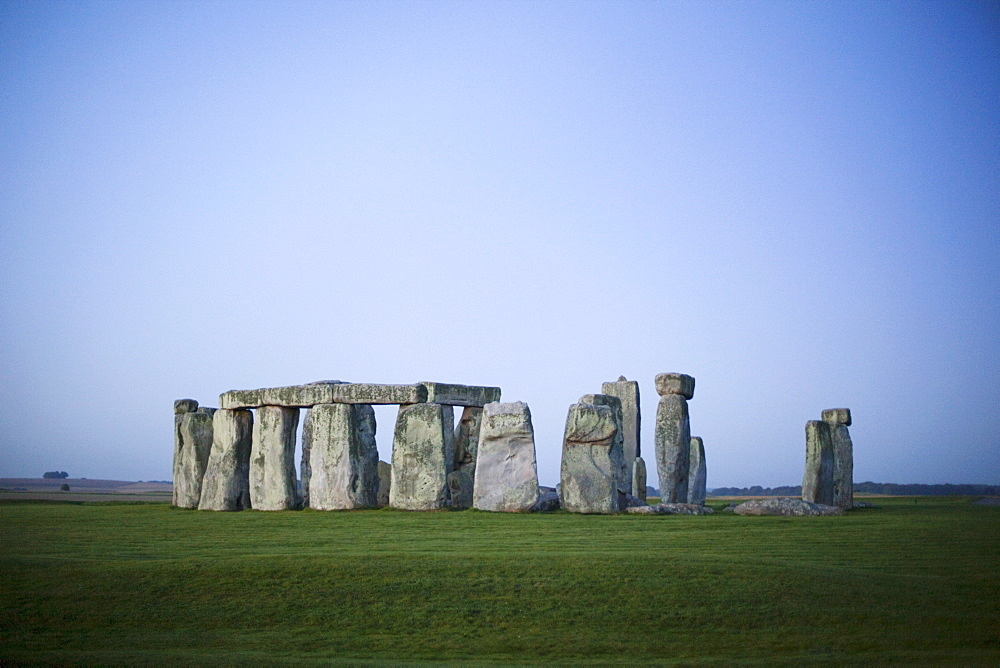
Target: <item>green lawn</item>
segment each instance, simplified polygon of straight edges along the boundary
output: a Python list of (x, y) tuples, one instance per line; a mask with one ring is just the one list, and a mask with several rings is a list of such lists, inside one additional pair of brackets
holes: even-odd
[(116, 664), (383, 663), (609, 664), (817, 664), (1000, 664), (1000, 558), (1000, 508), (971, 505), (968, 499), (877, 499), (878, 507), (838, 517), (640, 516), (506, 515), (471, 512), (407, 513), (388, 510), (357, 512), (216, 513), (180, 510), (160, 504), (133, 505), (6, 503), (0, 507), (0, 663)]

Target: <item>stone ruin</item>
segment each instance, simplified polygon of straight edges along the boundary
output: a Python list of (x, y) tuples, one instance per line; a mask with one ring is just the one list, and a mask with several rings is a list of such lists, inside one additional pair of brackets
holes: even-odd
[(802, 486), (802, 499), (807, 502), (848, 509), (853, 508), (853, 446), (848, 428), (852, 422), (850, 408), (837, 408), (822, 411), (821, 420), (809, 420), (806, 425), (806, 460)]
[[(404, 510), (475, 509), (497, 512), (524, 512), (561, 508), (574, 513), (705, 514), (707, 472), (703, 439), (691, 436), (688, 402), (693, 398), (695, 378), (681, 373), (661, 373), (654, 380), (659, 399), (654, 433), (654, 454), (661, 487), (661, 504), (651, 507), (646, 504), (646, 466), (641, 456), (639, 386), (623, 377), (602, 385), (602, 394), (587, 394), (569, 408), (564, 434), (559, 487), (539, 489), (535, 444), (530, 410), (524, 402), (499, 403), (501, 388), (424, 382), (408, 385), (363, 384), (327, 381), (288, 387), (228, 391), (220, 396), (220, 409), (202, 407), (192, 398), (175, 401), (173, 506), (219, 511), (313, 509), (340, 510), (389, 506)], [(853, 447), (848, 429), (851, 421), (850, 409), (830, 409), (806, 425), (807, 451), (802, 500), (847, 509), (853, 507)], [(378, 461), (374, 405), (399, 404), (393, 439), (392, 464)], [(295, 475), (295, 438), (301, 409), (305, 409), (302, 434), (301, 492)], [(456, 428), (455, 407), (463, 408)]]

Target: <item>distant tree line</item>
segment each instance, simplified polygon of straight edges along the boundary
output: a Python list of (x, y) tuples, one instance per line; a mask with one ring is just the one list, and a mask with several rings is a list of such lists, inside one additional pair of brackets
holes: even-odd
[(68, 473), (63, 471), (64, 472), (55, 471), (51, 471), (43, 473), (43, 478), (48, 479), (65, 479), (69, 477)]
[[(854, 484), (854, 492), (861, 494), (905, 495), (926, 496), (978, 495), (989, 496), (1000, 495), (1000, 486), (972, 484), (907, 484), (863, 482)], [(712, 489), (711, 494), (715, 496), (801, 496), (801, 486), (782, 486), (771, 488), (753, 486), (748, 488), (723, 487)]]

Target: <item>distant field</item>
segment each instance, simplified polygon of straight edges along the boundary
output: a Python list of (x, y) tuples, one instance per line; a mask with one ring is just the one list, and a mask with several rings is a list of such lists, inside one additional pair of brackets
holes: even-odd
[(643, 516), (503, 515), (474, 512), (407, 513), (388, 510), (351, 512), (213, 513), (175, 509), (163, 504), (112, 505), (0, 502), (0, 663), (113, 664), (411, 663), (514, 664), (918, 664), (997, 665), (1000, 661), (1000, 577), (1000, 508), (976, 505), (968, 498), (879, 499), (877, 507), (838, 517)]
[[(0, 500), (41, 500), (75, 502), (130, 501), (161, 502), (170, 502), (172, 493), (171, 483), (153, 482), (138, 482), (111, 480), (22, 478), (0, 478)], [(59, 491), (63, 483), (70, 487), (70, 491)]]

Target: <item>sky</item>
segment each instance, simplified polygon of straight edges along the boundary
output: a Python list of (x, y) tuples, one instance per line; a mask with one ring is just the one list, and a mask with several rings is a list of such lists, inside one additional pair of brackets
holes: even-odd
[[(654, 487), (655, 374), (681, 371), (697, 378), (690, 406), (692, 434), (704, 437), (709, 487), (800, 484), (807, 422), (832, 406), (852, 409), (855, 481), (1000, 484), (1000, 4), (993, 2), (75, 2), (4, 1), (0, 6), (0, 402), (0, 477), (38, 477), (51, 469), (90, 479), (169, 480), (172, 466), (173, 400), (190, 396), (211, 407), (226, 390), (291, 385), (327, 379), (377, 383), (445, 382), (502, 387), (504, 401), (527, 401), (533, 417), (540, 483), (557, 483), (567, 407), (622, 375), (640, 382), (643, 455)], [(390, 460), (395, 407), (377, 408), (380, 458)]]

